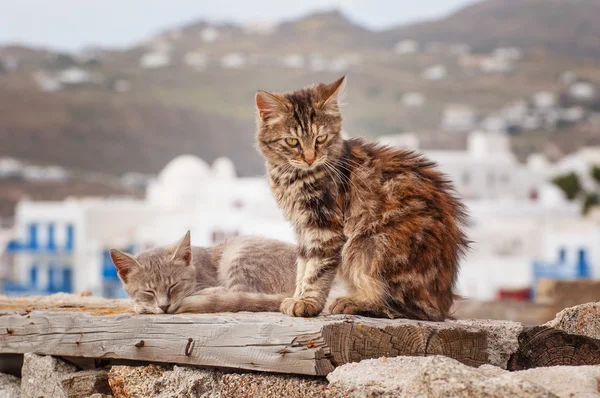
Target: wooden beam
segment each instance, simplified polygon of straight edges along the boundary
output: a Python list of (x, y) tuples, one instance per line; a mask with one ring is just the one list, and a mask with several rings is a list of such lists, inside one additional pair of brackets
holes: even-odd
[(564, 331), (544, 326), (538, 326), (536, 327), (526, 328), (519, 337), (519, 349), (512, 355), (508, 365), (509, 370), (520, 370), (539, 367), (543, 367), (560, 365), (571, 366), (594, 365), (600, 364), (600, 340), (581, 335), (574, 334), (570, 334)]
[(587, 365), (600, 363), (600, 340), (556, 330), (550, 327), (525, 328), (517, 322), (484, 320), (464, 320), (441, 322), (377, 319), (354, 316), (333, 315), (314, 318), (294, 318), (278, 313), (139, 315), (132, 313), (130, 301), (61, 295), (22, 299), (0, 298), (0, 354), (19, 354), (30, 352), (45, 355), (198, 365), (306, 375), (326, 375), (339, 365), (379, 357), (444, 355), (471, 366), (490, 364), (504, 368), (515, 369), (555, 365)]
[[(505, 367), (512, 350), (496, 343), (491, 330), (499, 325), (487, 323), (480, 325), (459, 322), (434, 323), (403, 320), (382, 320), (348, 316), (327, 316), (309, 319), (290, 317), (276, 313), (146, 315), (124, 314), (102, 315), (79, 311), (56, 311), (34, 310), (30, 312), (6, 312), (0, 315), (0, 353), (21, 353), (30, 352), (47, 355), (98, 358), (108, 358), (246, 369), (274, 372), (313, 375), (325, 375), (341, 364), (384, 356), (413, 355), (421, 356), (438, 354), (448, 356), (472, 366), (490, 363)], [(514, 335), (515, 341), (520, 329)]]

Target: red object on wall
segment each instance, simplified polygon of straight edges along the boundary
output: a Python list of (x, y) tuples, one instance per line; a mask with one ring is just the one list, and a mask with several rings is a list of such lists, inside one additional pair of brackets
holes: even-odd
[(498, 299), (502, 300), (509, 299), (507, 300), (529, 301), (532, 296), (530, 288), (524, 288), (520, 289), (499, 289), (497, 295)]

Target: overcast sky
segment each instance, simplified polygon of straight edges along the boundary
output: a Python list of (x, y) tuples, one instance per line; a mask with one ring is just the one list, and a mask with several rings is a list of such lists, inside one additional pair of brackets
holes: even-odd
[(224, 20), (242, 22), (276, 22), (297, 17), (315, 10), (340, 9), (354, 21), (374, 29), (378, 29), (413, 21), (438, 17), (474, 0), (261, 0), (0, 0), (0, 43), (24, 43), (50, 47), (57, 49), (75, 50), (90, 44), (114, 47), (129, 46), (164, 28), (199, 19)]

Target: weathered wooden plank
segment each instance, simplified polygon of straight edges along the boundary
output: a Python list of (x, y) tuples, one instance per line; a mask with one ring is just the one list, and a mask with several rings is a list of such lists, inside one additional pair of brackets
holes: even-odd
[[(259, 317), (248, 315), (167, 315), (163, 316), (115, 315), (96, 316), (83, 312), (58, 312), (34, 311), (28, 314), (5, 315), (0, 317), (0, 353), (34, 352), (39, 354), (101, 358), (113, 358), (239, 368), (305, 374), (315, 374), (317, 365), (316, 352), (323, 349), (323, 342), (318, 340), (322, 324), (267, 314)], [(314, 340), (314, 346), (309, 348), (302, 344)], [(283, 353), (284, 349), (290, 353)]]
[(519, 324), (499, 321), (467, 322), (463, 321), (436, 323), (401, 320), (381, 320), (348, 316), (325, 316), (311, 319), (295, 318), (276, 313), (141, 315), (127, 313), (103, 315), (82, 311), (56, 311), (34, 310), (30, 312), (6, 312), (0, 316), (0, 353), (20, 353), (31, 352), (48, 355), (99, 358), (108, 358), (238, 368), (273, 372), (315, 375), (325, 375), (341, 364), (384, 356), (413, 355), (423, 356), (437, 354), (446, 355), (473, 366), (489, 363), (505, 367), (510, 355), (517, 349), (516, 340), (522, 328)]
[(505, 368), (520, 369), (538, 366), (600, 363), (600, 341), (559, 331), (548, 327), (528, 329), (519, 323), (503, 321), (467, 320), (437, 323), (402, 320), (375, 319), (349, 316), (323, 316), (311, 319), (293, 318), (277, 313), (139, 315), (132, 313), (130, 301), (59, 294), (53, 296), (13, 299), (0, 296), (0, 354), (15, 354), (29, 352), (48, 355), (88, 358), (103, 358), (238, 368), (273, 372), (315, 375), (325, 375), (339, 365), (375, 357), (445, 355), (472, 366), (488, 363)]
[(544, 367), (560, 365), (572, 366), (593, 365), (600, 365), (600, 340), (582, 335), (568, 333), (564, 331), (544, 326), (525, 328), (519, 337), (519, 349), (512, 355), (508, 365), (509, 370), (520, 370), (539, 367)]

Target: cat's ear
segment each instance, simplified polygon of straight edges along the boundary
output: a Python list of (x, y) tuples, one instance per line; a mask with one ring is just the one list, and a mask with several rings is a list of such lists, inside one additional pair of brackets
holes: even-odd
[(339, 112), (339, 107), (341, 100), (345, 97), (346, 81), (346, 76), (344, 76), (339, 79), (329, 84), (325, 84), (320, 87), (322, 101), (322, 106), (325, 110), (329, 110), (335, 112)]
[(285, 111), (286, 107), (282, 99), (278, 97), (278, 95), (269, 93), (265, 91), (259, 90), (256, 94), (255, 98), (256, 106), (258, 113), (259, 118), (263, 121), (267, 121)]
[(135, 268), (138, 264), (136, 259), (130, 255), (120, 251), (116, 249), (110, 249), (110, 255), (112, 260), (117, 270), (119, 277), (125, 282), (127, 282), (127, 277), (131, 270)]
[(191, 233), (189, 229), (185, 235), (177, 245), (173, 254), (171, 261), (183, 261), (186, 265), (190, 265), (192, 257), (191, 246)]

